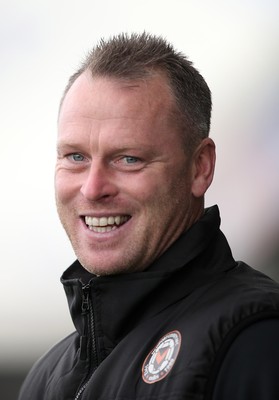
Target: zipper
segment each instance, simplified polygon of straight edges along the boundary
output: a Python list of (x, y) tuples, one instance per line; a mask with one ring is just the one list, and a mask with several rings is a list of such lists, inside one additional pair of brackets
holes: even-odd
[(98, 361), (96, 340), (95, 333), (95, 320), (93, 310), (92, 302), (90, 296), (90, 286), (91, 285), (87, 284), (82, 287), (82, 301), (81, 308), (82, 314), (87, 320), (87, 330), (86, 335), (81, 338), (81, 341), (86, 341), (80, 347), (87, 346), (87, 340), (91, 341), (90, 342), (90, 363), (89, 372), (84, 382), (76, 394), (74, 400), (78, 400), (81, 399), (82, 395), (90, 380), (98, 366)]

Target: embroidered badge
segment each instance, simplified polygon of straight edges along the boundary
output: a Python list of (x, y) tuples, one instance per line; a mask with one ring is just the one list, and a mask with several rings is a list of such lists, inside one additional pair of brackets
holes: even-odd
[(171, 370), (174, 364), (179, 353), (180, 348), (181, 344), (181, 335), (179, 331), (173, 331), (168, 333), (163, 337), (159, 341), (157, 345), (153, 348), (146, 358), (143, 364), (142, 369), (142, 377), (143, 381), (149, 384), (152, 384), (161, 380), (165, 378)]

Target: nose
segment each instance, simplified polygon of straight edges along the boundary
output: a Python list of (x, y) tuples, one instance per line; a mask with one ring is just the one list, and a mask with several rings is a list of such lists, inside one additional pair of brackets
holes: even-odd
[(113, 173), (108, 166), (104, 165), (98, 160), (93, 160), (90, 167), (86, 172), (85, 178), (80, 189), (81, 193), (87, 200), (92, 201), (98, 201), (102, 200), (106, 198), (114, 197), (118, 192), (117, 183)]

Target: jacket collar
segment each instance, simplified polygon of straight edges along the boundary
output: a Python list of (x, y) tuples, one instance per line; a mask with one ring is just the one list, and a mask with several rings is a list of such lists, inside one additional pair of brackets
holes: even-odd
[(220, 219), (218, 207), (214, 206), (206, 210), (203, 216), (186, 232), (156, 261), (146, 270), (141, 272), (119, 275), (99, 277), (90, 274), (76, 261), (66, 270), (61, 279), (65, 289), (72, 318), (78, 332), (82, 336), (84, 329), (84, 319), (81, 312), (82, 288), (85, 282), (89, 282), (91, 296), (96, 323), (96, 334), (100, 342), (104, 344), (105, 352), (109, 352), (127, 333), (144, 320), (151, 317), (169, 305), (186, 296), (203, 282), (210, 280), (235, 266), (228, 243), (219, 229)]

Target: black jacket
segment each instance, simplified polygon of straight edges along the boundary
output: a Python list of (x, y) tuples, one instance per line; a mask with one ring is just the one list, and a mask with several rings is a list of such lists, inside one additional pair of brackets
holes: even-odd
[[(34, 365), (23, 385), (19, 400), (68, 400), (72, 399), (93, 400), (184, 400), (221, 399), (225, 392), (226, 380), (230, 382), (230, 362), (226, 360), (236, 342), (237, 351), (244, 353), (247, 341), (238, 346), (238, 337), (243, 338), (243, 333), (263, 321), (279, 321), (279, 289), (276, 283), (242, 263), (235, 262), (225, 238), (219, 229), (220, 220), (217, 206), (213, 207), (160, 257), (148, 270), (138, 273), (104, 277), (96, 277), (86, 272), (77, 261), (63, 274), (62, 279), (76, 331), (55, 346)], [(271, 400), (272, 396), (258, 398)], [(246, 398), (233, 396), (235, 400)]]

